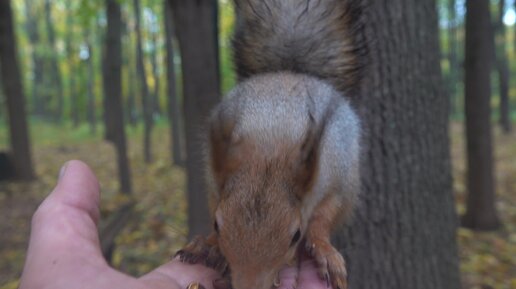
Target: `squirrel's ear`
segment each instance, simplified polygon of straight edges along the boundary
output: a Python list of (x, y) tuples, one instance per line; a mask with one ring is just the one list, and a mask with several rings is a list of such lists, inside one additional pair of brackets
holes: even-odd
[(209, 137), (212, 169), (216, 183), (219, 189), (223, 187), (225, 181), (228, 175), (238, 167), (239, 163), (239, 159), (236, 157), (231, 157), (232, 146), (237, 142), (237, 138), (234, 134), (234, 128), (237, 120), (233, 117), (228, 117), (225, 115), (232, 115), (223, 113), (224, 107), (221, 107), (215, 111), (210, 120), (210, 128)]
[(319, 157), (322, 146), (322, 139), (328, 123), (332, 116), (336, 105), (331, 101), (323, 115), (322, 119), (317, 123), (313, 114), (313, 107), (308, 108), (308, 115), (309, 115), (306, 135), (300, 149), (295, 168), (295, 178), (294, 182), (295, 186), (295, 192), (298, 198), (302, 199), (307, 192), (312, 188), (319, 166)]

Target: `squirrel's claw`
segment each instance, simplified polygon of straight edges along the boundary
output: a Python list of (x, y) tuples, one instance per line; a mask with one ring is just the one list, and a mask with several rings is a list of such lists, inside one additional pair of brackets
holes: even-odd
[(209, 240), (201, 236), (197, 236), (188, 244), (182, 249), (178, 251), (175, 255), (175, 257), (178, 257), (181, 262), (192, 264), (203, 262), (206, 266), (216, 270), (223, 276), (226, 276), (229, 272), (229, 268), (227, 263), (224, 257), (221, 253), (218, 247), (217, 243), (210, 242)]
[(334, 289), (347, 289), (347, 273), (344, 259), (340, 253), (330, 244), (327, 242), (316, 240), (312, 242), (307, 242), (306, 247), (311, 257), (313, 257), (317, 264), (319, 271), (319, 277), (326, 282), (328, 289), (331, 284)]

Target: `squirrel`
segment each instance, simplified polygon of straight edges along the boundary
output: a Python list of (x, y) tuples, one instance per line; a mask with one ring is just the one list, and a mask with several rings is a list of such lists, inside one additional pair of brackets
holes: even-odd
[(337, 225), (350, 220), (360, 189), (360, 177), (359, 173), (361, 128), (359, 117), (348, 102), (357, 92), (365, 55), (367, 49), (360, 37), (361, 25), (361, 0), (234, 0), (236, 20), (233, 42), (234, 58), (239, 82), (213, 111), (208, 121), (206, 161), (211, 213), (214, 220), (214, 230), (209, 236), (196, 238), (176, 254), (182, 261), (192, 263), (202, 261), (229, 277), (233, 289), (269, 289), (278, 284), (277, 274), (284, 265), (295, 263), (301, 250), (305, 250), (317, 263), (319, 276), (335, 289), (347, 289), (347, 273), (343, 257), (330, 243), (331, 232)]

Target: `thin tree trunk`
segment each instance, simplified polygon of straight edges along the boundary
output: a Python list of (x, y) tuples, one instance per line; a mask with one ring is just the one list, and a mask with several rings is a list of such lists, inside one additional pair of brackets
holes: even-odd
[(31, 111), (36, 115), (41, 117), (46, 114), (46, 104), (43, 99), (43, 95), (40, 90), (43, 86), (43, 60), (37, 48), (40, 44), (40, 38), (36, 14), (37, 14), (34, 10), (33, 4), (31, 0), (25, 0), (26, 24), (26, 28), (31, 46), (32, 62), (32, 81), (31, 94), (33, 110)]
[(122, 192), (128, 194), (132, 193), (131, 179), (129, 165), (129, 161), (127, 155), (126, 139), (123, 115), (121, 71), (122, 61), (121, 29), (122, 29), (121, 11), (120, 4), (115, 0), (106, 0), (107, 10), (107, 30), (105, 44), (106, 50), (104, 69), (104, 98), (110, 99), (108, 102), (110, 106), (105, 113), (111, 115), (110, 120), (112, 121), (113, 135), (113, 143), (116, 149), (117, 155), (117, 161), (119, 174), (120, 186)]
[[(113, 40), (109, 38), (115, 36), (106, 35), (106, 40), (104, 46), (104, 52), (102, 64), (103, 78), (104, 82), (103, 84), (104, 88), (103, 107), (103, 118), (105, 130), (104, 133), (104, 140), (109, 142), (116, 143), (115, 138), (116, 132), (115, 123), (114, 117), (112, 111), (114, 97), (110, 94), (114, 93), (113, 89), (106, 86), (115, 85), (117, 84), (112, 84), (107, 80), (115, 80), (106, 78), (109, 73), (110, 65), (112, 70), (114, 65), (115, 64), (110, 63), (114, 60), (108, 58), (112, 54), (107, 52), (113, 48), (108, 46), (113, 44)], [(106, 0), (106, 3), (108, 10), (110, 6), (110, 1)], [(114, 79), (117, 76), (113, 76)]]
[(158, 42), (157, 37), (158, 31), (150, 31), (151, 36), (152, 46), (153, 47), (151, 55), (151, 60), (152, 72), (154, 80), (154, 90), (152, 94), (153, 98), (152, 99), (152, 114), (160, 115), (161, 113), (159, 100), (160, 90), (160, 80), (158, 62)]
[[(1, 68), (0, 71), (0, 103), (5, 103), (5, 101), (4, 88), (2, 83), (3, 79), (2, 81), (3, 78), (1, 72)], [(4, 113), (2, 112), (4, 111), (0, 109), (0, 114)], [(0, 119), (2, 116), (3, 115), (0, 115)]]
[[(136, 66), (133, 61), (135, 57), (133, 49), (123, 49), (123, 57), (124, 65), (126, 65), (128, 73), (128, 78), (126, 84), (128, 87), (127, 95), (126, 108), (125, 113), (129, 124), (134, 127), (137, 125), (138, 117), (138, 112), (136, 106), (136, 99), (137, 81), (135, 81), (137, 77), (135, 72)], [(133, 46), (130, 27), (127, 20), (123, 22), (125, 27), (123, 35), (124, 47), (129, 47)]]
[(508, 61), (506, 53), (506, 32), (505, 25), (503, 21), (504, 14), (505, 0), (499, 0), (499, 13), (496, 25), (496, 34), (495, 38), (496, 50), (497, 67), (499, 78), (499, 94), (500, 98), (499, 111), (500, 116), (499, 123), (504, 133), (506, 134), (510, 133), (511, 129), (509, 94), (509, 72)]
[(199, 234), (207, 234), (211, 228), (210, 217), (206, 214), (199, 214), (199, 212), (208, 212), (206, 189), (203, 175), (204, 169), (202, 159), (203, 144), (199, 140), (200, 130), (203, 126), (203, 122), (208, 116), (210, 111), (220, 100), (219, 68), (217, 66), (218, 60), (215, 29), (214, 10), (217, 4), (215, 0), (170, 0), (179, 39), (182, 61), (186, 143), (187, 155), (187, 181), (189, 238)]
[(49, 45), (52, 51), (50, 62), (51, 82), (53, 86), (52, 90), (57, 99), (57, 106), (54, 118), (59, 122), (60, 122), (63, 115), (64, 99), (62, 82), (62, 78), (60, 70), (58, 63), (58, 51), (56, 47), (55, 32), (52, 20), (51, 4), (51, 0), (45, 0), (45, 16), (46, 28)]
[(90, 29), (88, 26), (85, 31), (85, 35), (86, 45), (88, 51), (87, 68), (87, 111), (88, 119), (90, 126), (90, 131), (92, 134), (96, 134), (96, 110), (95, 101), (94, 84), (95, 74), (93, 52), (93, 48), (91, 42), (91, 34)]
[(150, 163), (152, 161), (151, 144), (152, 116), (152, 102), (151, 97), (147, 83), (146, 73), (144, 64), (142, 44), (141, 22), (140, 15), (140, 0), (134, 0), (134, 4), (136, 23), (136, 31), (137, 39), (136, 43), (137, 57), (137, 64), (138, 78), (140, 81), (140, 88), (142, 96), (142, 102), (144, 122), (144, 146), (143, 144), (144, 152), (144, 159), (146, 163)]
[(450, 108), (452, 117), (458, 115), (461, 105), (459, 102), (459, 96), (457, 92), (458, 78), (458, 73), (459, 69), (457, 53), (458, 49), (457, 44), (458, 40), (457, 29), (456, 4), (456, 0), (449, 0), (448, 5), (449, 16), (448, 23), (448, 35), (449, 51), (448, 56), (450, 68), (449, 69), (449, 90), (451, 106)]
[(470, 0), (466, 2), (467, 11), (466, 18), (465, 93), (466, 125), (467, 151), (467, 164), (468, 170), (467, 181), (468, 193), (466, 212), (462, 220), (462, 225), (469, 228), (481, 230), (490, 230), (499, 228), (500, 223), (495, 206), (495, 196), (492, 136), (492, 130), (490, 120), (491, 115), (490, 98), (491, 89), (490, 82), (490, 73), (492, 66), (494, 51), (494, 47), (492, 39), (492, 30), (490, 18), (489, 0)]
[[(135, 67), (134, 65), (130, 65), (128, 69), (129, 73), (129, 78), (134, 81), (130, 81), (128, 84), (129, 88), (128, 94), (127, 107), (128, 108), (129, 124), (134, 127), (137, 125), (139, 117), (138, 118), (139, 114), (136, 105), (136, 99), (137, 81), (136, 83), (137, 76), (135, 72)], [(132, 63), (129, 59), (128, 64), (132, 64)]]
[(22, 86), (20, 69), (18, 65), (16, 47), (16, 38), (14, 32), (14, 19), (10, 1), (0, 1), (0, 67), (3, 86), (7, 104), (7, 110), (9, 118), (9, 127), (11, 151), (12, 160), (15, 168), (15, 174), (18, 179), (29, 180), (35, 177), (32, 163), (30, 143), (25, 106), (25, 99)]
[(363, 158), (361, 169), (362, 181), (362, 196), (350, 228), (337, 236), (336, 245), (346, 256), (349, 275), (349, 288), (386, 289), (459, 289), (460, 285), (456, 239), (457, 220), (452, 192), (448, 131), (449, 101), (445, 92), (439, 64), (438, 20), (435, 0), (406, 0), (371, 0), (364, 12), (365, 37), (370, 46), (369, 60), (370, 66), (366, 71), (359, 95), (352, 97), (358, 109), (364, 131), (362, 142)]
[[(67, 29), (65, 42), (66, 42), (67, 63), (69, 68), (68, 81), (68, 97), (70, 101), (70, 106), (72, 123), (74, 128), (78, 127), (79, 123), (78, 102), (78, 98), (76, 84), (76, 73), (77, 67), (75, 64), (74, 55), (76, 52), (73, 40), (74, 17), (73, 12), (70, 8), (67, 12), (67, 17), (66, 21), (67, 25)], [(71, 5), (71, 2), (66, 4)]]
[(168, 97), (167, 97), (169, 125), (170, 131), (170, 151), (173, 164), (179, 166), (184, 166), (184, 151), (182, 143), (183, 138), (182, 129), (182, 111), (179, 107), (176, 90), (176, 80), (174, 58), (174, 52), (173, 41), (174, 33), (172, 16), (172, 12), (169, 0), (164, 0), (164, 17), (166, 51), (167, 87)]

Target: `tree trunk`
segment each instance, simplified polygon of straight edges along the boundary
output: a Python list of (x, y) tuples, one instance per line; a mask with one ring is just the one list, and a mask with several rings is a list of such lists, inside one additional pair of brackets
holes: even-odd
[(75, 58), (74, 56), (76, 52), (73, 39), (74, 31), (73, 32), (74, 22), (74, 14), (72, 10), (68, 6), (66, 24), (67, 22), (67, 29), (65, 43), (66, 41), (67, 64), (69, 68), (68, 81), (68, 96), (70, 100), (71, 114), (72, 123), (74, 128), (77, 128), (79, 124), (78, 101), (77, 91), (76, 84), (76, 79), (77, 67), (75, 64)]
[(146, 73), (144, 64), (142, 44), (141, 22), (140, 15), (140, 0), (134, 0), (134, 6), (136, 22), (136, 32), (137, 38), (136, 42), (137, 58), (137, 66), (138, 78), (140, 81), (140, 88), (141, 92), (144, 122), (144, 146), (143, 144), (144, 152), (144, 159), (146, 163), (150, 163), (152, 161), (151, 144), (151, 132), (153, 123), (152, 116), (152, 102), (151, 97), (147, 83)]
[[(133, 80), (137, 79), (137, 75), (136, 74), (134, 65), (131, 65), (128, 69), (129, 73), (129, 79), (132, 80), (128, 84), (129, 87), (127, 103), (129, 124), (134, 127), (136, 126), (138, 122), (139, 116), (138, 110), (136, 106), (136, 98), (137, 82)], [(128, 64), (133, 64), (132, 63), (129, 59)]]
[(113, 143), (116, 149), (121, 192), (128, 194), (132, 192), (129, 164), (127, 154), (126, 139), (123, 116), (122, 91), (121, 72), (122, 58), (121, 33), (122, 25), (120, 4), (115, 0), (106, 0), (107, 10), (107, 30), (105, 43), (106, 51), (104, 67), (104, 98), (110, 99), (107, 103), (110, 105), (104, 113), (109, 115), (112, 122), (113, 134)]
[(93, 51), (90, 28), (88, 26), (85, 30), (85, 36), (86, 46), (88, 51), (87, 68), (87, 111), (88, 119), (90, 126), (90, 131), (93, 135), (96, 134), (96, 113), (95, 98), (94, 87), (95, 71), (94, 66)]
[(50, 64), (51, 82), (53, 86), (51, 91), (54, 93), (51, 93), (57, 97), (57, 106), (54, 117), (59, 123), (63, 115), (64, 98), (63, 94), (62, 79), (60, 69), (58, 63), (58, 51), (56, 47), (55, 32), (52, 20), (51, 4), (51, 0), (45, 0), (45, 18), (48, 41), (48, 45), (52, 51), (49, 66)]
[[(127, 93), (126, 110), (125, 110), (127, 122), (133, 127), (137, 125), (138, 117), (138, 112), (136, 106), (136, 96), (135, 96), (137, 88), (136, 74), (135, 72), (136, 66), (133, 61), (135, 57), (133, 49), (123, 49), (123, 62), (128, 72), (128, 77), (126, 82), (128, 87)], [(130, 28), (128, 24), (129, 21), (127, 19), (123, 22), (124, 26), (123, 35), (124, 47), (129, 47), (133, 46)], [(126, 13), (125, 17), (129, 17)]]
[(457, 83), (459, 79), (458, 75), (459, 69), (457, 53), (458, 49), (457, 21), (456, 12), (456, 0), (449, 0), (448, 5), (449, 16), (448, 23), (448, 36), (449, 50), (448, 54), (449, 66), (449, 74), (448, 78), (449, 84), (449, 90), (451, 106), (450, 109), (452, 117), (459, 114), (461, 105), (459, 102), (459, 96), (457, 92)]
[(217, 67), (218, 59), (216, 44), (216, 37), (214, 26), (214, 11), (216, 4), (216, 0), (170, 0), (179, 39), (182, 61), (185, 122), (186, 145), (187, 153), (187, 174), (188, 212), (189, 238), (199, 234), (207, 234), (211, 228), (211, 222), (208, 214), (198, 212), (208, 212), (206, 189), (204, 182), (204, 170), (202, 158), (203, 144), (198, 139), (204, 121), (208, 116), (211, 110), (220, 100), (219, 68)]
[(506, 29), (503, 20), (505, 9), (505, 0), (499, 0), (499, 13), (496, 25), (496, 34), (495, 38), (496, 50), (497, 67), (499, 78), (499, 93), (500, 99), (499, 110), (500, 116), (499, 123), (504, 133), (507, 134), (511, 132), (511, 127), (509, 97), (509, 72), (508, 61), (506, 53)]
[(390, 289), (460, 289), (460, 283), (456, 238), (457, 220), (452, 192), (448, 131), (449, 101), (443, 90), (444, 84), (441, 77), (436, 4), (434, 0), (411, 1), (407, 0), (371, 0), (364, 12), (364, 35), (366, 43), (370, 43), (369, 66), (361, 83), (360, 95), (352, 98), (361, 118), (364, 133), (362, 141), (363, 155), (361, 171), (362, 185), (361, 199), (350, 228), (338, 234), (335, 243), (341, 252), (345, 253), (349, 275), (349, 288)]
[(31, 111), (36, 115), (41, 117), (46, 114), (46, 105), (43, 94), (40, 89), (43, 87), (43, 60), (37, 48), (40, 44), (40, 37), (37, 20), (37, 14), (34, 10), (33, 4), (31, 0), (25, 0), (26, 24), (26, 28), (30, 44), (31, 44), (32, 64), (32, 81), (31, 94), (33, 110)]
[(152, 94), (152, 114), (160, 115), (161, 113), (159, 100), (160, 90), (160, 78), (158, 68), (158, 48), (157, 31), (150, 31), (151, 36), (152, 46), (153, 47), (151, 55), (152, 72), (154, 80), (154, 90)]
[(0, 1), (0, 67), (4, 92), (6, 98), (9, 121), (9, 127), (11, 151), (12, 160), (15, 168), (15, 174), (17, 178), (24, 180), (29, 180), (34, 178), (34, 172), (32, 162), (29, 135), (25, 107), (25, 97), (23, 93), (21, 78), (21, 73), (17, 62), (16, 43), (16, 38), (14, 34), (14, 20), (10, 1)]
[(493, 155), (490, 98), (491, 89), (490, 82), (490, 74), (494, 52), (494, 47), (492, 39), (492, 30), (490, 18), (489, 0), (470, 0), (466, 2), (467, 11), (466, 20), (465, 95), (467, 154), (467, 164), (468, 170), (467, 181), (468, 193), (466, 212), (462, 220), (462, 225), (469, 228), (481, 230), (488, 230), (497, 229), (500, 225), (495, 206), (495, 199)]
[(176, 77), (175, 73), (173, 40), (174, 34), (172, 15), (172, 11), (169, 0), (164, 0), (164, 17), (166, 51), (167, 87), (168, 97), (167, 97), (169, 125), (170, 131), (170, 151), (173, 164), (179, 166), (184, 166), (184, 157), (183, 153), (184, 151), (182, 143), (183, 138), (182, 129), (182, 112), (179, 106), (176, 91)]

